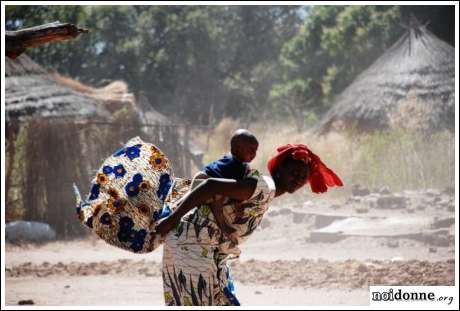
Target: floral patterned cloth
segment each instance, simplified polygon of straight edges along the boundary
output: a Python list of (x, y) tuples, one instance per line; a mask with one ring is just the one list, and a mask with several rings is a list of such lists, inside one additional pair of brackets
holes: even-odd
[(162, 242), (154, 230), (157, 223), (169, 215), (172, 211), (172, 201), (183, 194), (178, 192), (175, 188), (185, 190), (190, 181), (182, 179), (174, 179), (168, 158), (155, 145), (143, 142), (139, 137), (135, 137), (103, 162), (92, 182), (90, 192), (86, 200), (82, 200), (77, 189), (77, 204), (76, 209), (79, 220), (109, 244), (136, 253), (150, 252), (157, 248)]
[(209, 206), (204, 204), (196, 208), (182, 219), (181, 223), (170, 233), (166, 236), (163, 259), (163, 271), (164, 297), (166, 305), (240, 305), (235, 295), (228, 260), (239, 256), (240, 252), (238, 245), (245, 241), (250, 234), (255, 230), (260, 223), (270, 201), (274, 198), (275, 188), (273, 180), (266, 176), (260, 176), (256, 171), (248, 178), (257, 178), (257, 186), (251, 198), (241, 203), (244, 212), (240, 215), (235, 213), (235, 202), (227, 199), (222, 207), (225, 219), (236, 231), (235, 239), (231, 240), (222, 234), (216, 223)]
[[(223, 214), (226, 220), (236, 231), (231, 240), (222, 234), (207, 203), (195, 208), (190, 213), (183, 217), (181, 223), (162, 240), (154, 231), (155, 226), (174, 211), (177, 202), (190, 190), (192, 182), (188, 179), (174, 178), (168, 159), (157, 147), (136, 137), (130, 140), (126, 145), (104, 161), (92, 182), (92, 186), (86, 200), (82, 200), (76, 186), (77, 202), (76, 210), (80, 221), (109, 244), (136, 253), (151, 252), (164, 242), (163, 270), (164, 297), (166, 305), (240, 305), (235, 295), (228, 260), (239, 256), (240, 252), (238, 246), (256, 229), (275, 194), (274, 181), (269, 177), (259, 175), (257, 171), (251, 171), (245, 178), (257, 178), (257, 186), (251, 198), (241, 203), (226, 199), (222, 201)], [(243, 213), (235, 213), (235, 204), (241, 205)]]

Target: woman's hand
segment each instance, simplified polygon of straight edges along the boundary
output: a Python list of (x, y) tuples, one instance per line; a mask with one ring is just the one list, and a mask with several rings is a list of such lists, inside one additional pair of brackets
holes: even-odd
[(171, 215), (171, 216), (162, 221), (161, 223), (157, 225), (155, 229), (156, 233), (160, 234), (162, 238), (166, 236), (170, 231), (174, 229), (174, 228), (179, 222), (174, 215)]
[(245, 216), (244, 209), (244, 207), (242, 205), (242, 201), (233, 201), (234, 203), (234, 210), (235, 216), (241, 218)]
[(221, 230), (224, 234), (226, 236), (229, 238), (236, 232), (236, 229), (235, 229), (230, 226), (226, 224), (225, 224), (221, 227), (220, 228)]

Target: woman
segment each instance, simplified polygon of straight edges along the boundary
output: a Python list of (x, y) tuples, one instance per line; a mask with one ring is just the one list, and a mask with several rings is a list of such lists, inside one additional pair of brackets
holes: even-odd
[[(229, 259), (238, 257), (240, 253), (238, 246), (256, 229), (273, 198), (288, 193), (293, 193), (309, 182), (313, 192), (326, 192), (328, 186), (341, 186), (342, 182), (323, 162), (304, 145), (286, 145), (278, 148), (278, 154), (268, 162), (268, 168), (271, 176), (260, 176), (257, 172), (240, 181), (209, 178), (182, 198), (171, 215), (157, 226), (156, 230), (165, 238), (163, 262), (163, 277), (165, 304), (170, 305), (240, 305), (235, 295), (233, 284), (227, 263)], [(221, 233), (208, 206), (219, 200), (219, 195), (228, 198), (221, 204), (226, 221), (237, 231), (229, 237)], [(194, 208), (191, 214), (185, 215)]]

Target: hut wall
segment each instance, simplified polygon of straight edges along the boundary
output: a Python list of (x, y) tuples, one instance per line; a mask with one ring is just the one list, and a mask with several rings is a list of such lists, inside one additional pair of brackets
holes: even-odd
[[(12, 203), (7, 205), (7, 222), (19, 218), (31, 221), (39, 221), (47, 223), (57, 232), (58, 238), (71, 238), (84, 235), (86, 231), (77, 220), (75, 213), (75, 197), (73, 192), (72, 183), (76, 183), (84, 196), (87, 194), (92, 179), (103, 160), (134, 136), (140, 136), (143, 140), (154, 143), (167, 154), (173, 165), (176, 176), (190, 176), (190, 171), (185, 172), (186, 161), (190, 161), (189, 154), (180, 143), (181, 139), (178, 127), (163, 125), (156, 125), (143, 126), (134, 118), (122, 122), (104, 123), (93, 120), (87, 120), (82, 122), (61, 118), (59, 119), (37, 119), (21, 123), (22, 135), (9, 124), (7, 134), (8, 143), (7, 154), (8, 163), (7, 168), (7, 202)], [(19, 160), (19, 154), (24, 154)]]

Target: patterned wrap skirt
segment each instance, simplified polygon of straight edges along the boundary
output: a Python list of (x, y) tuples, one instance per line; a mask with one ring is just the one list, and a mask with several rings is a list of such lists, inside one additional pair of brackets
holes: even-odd
[[(260, 223), (264, 214), (268, 208), (268, 204), (274, 197), (275, 191), (274, 184), (270, 177), (262, 176), (255, 176), (257, 180), (256, 190), (250, 199), (241, 203), (226, 199), (222, 207), (226, 222), (236, 230), (236, 235), (230, 239), (222, 233), (217, 224), (208, 204), (197, 207), (184, 217), (179, 225), (167, 235), (164, 243), (163, 264), (163, 269), (162, 273), (164, 290), (165, 305), (236, 306), (241, 305), (235, 294), (235, 288), (231, 274), (229, 263), (232, 259), (239, 257), (240, 251), (238, 247), (253, 233)], [(235, 204), (239, 204), (244, 213), (235, 213)]]

